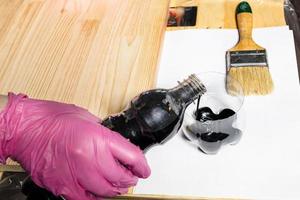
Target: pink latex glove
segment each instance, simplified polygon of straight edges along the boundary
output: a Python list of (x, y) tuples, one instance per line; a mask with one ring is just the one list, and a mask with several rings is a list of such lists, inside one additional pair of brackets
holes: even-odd
[(74, 105), (60, 103), (49, 101), (36, 100), (28, 98), (24, 95), (15, 95), (10, 92), (7, 105), (0, 114), (0, 151), (1, 161), (5, 162), (6, 158), (10, 157), (18, 161), (27, 172), (29, 172), (34, 182), (41, 187), (45, 188), (57, 195), (61, 195), (68, 200), (82, 200), (101, 199), (101, 197), (109, 197), (128, 192), (128, 187), (136, 185), (138, 177), (145, 178), (150, 175), (150, 170), (142, 151), (137, 147), (129, 142), (120, 135), (99, 124), (99, 119), (87, 111)]

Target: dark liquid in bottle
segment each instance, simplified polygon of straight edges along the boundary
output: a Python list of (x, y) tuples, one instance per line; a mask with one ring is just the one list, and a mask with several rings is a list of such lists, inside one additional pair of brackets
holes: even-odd
[(143, 150), (146, 150), (156, 144), (160, 144), (166, 141), (177, 133), (182, 123), (184, 111), (189, 104), (196, 99), (206, 91), (205, 88), (196, 76), (192, 75), (185, 81), (174, 88), (169, 90), (161, 89), (152, 90), (145, 92), (133, 99), (127, 109), (121, 113), (117, 115), (109, 117), (102, 122), (103, 125), (119, 133), (130, 140), (134, 144), (138, 146)]
[(126, 138), (130, 139), (130, 142), (138, 146), (143, 150), (149, 147), (158, 143), (162, 143), (166, 138), (170, 137), (176, 133), (181, 125), (182, 120), (183, 107), (179, 107), (180, 111), (179, 115), (170, 107), (169, 103), (165, 101), (167, 93), (167, 90), (157, 90), (153, 91), (149, 91), (142, 94), (137, 98), (131, 102), (131, 107), (123, 113), (112, 117), (108, 118), (102, 122), (102, 125), (109, 127), (112, 130), (122, 134)]

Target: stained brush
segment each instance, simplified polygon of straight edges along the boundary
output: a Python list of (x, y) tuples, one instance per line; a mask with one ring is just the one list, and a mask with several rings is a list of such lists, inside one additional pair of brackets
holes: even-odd
[(235, 90), (234, 85), (230, 80), (234, 79), (238, 81), (241, 85), (243, 89), (245, 95), (266, 95), (272, 92), (273, 88), (273, 83), (271, 75), (269, 69), (267, 58), (267, 54), (266, 49), (262, 47), (255, 43), (252, 37), (253, 21), (253, 17), (252, 10), (250, 6), (247, 2), (243, 1), (238, 6), (236, 12), (237, 23), (239, 34), (239, 41), (236, 46), (227, 51), (226, 55), (227, 69), (227, 90), (230, 93), (234, 93)]

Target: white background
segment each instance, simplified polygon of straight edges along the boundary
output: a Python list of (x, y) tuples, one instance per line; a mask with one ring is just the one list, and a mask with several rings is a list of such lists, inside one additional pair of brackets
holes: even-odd
[[(249, 198), (258, 199), (300, 199), (300, 91), (295, 52), (294, 43), (292, 33), (287, 27), (254, 30), (254, 37), (256, 42), (267, 49), (270, 69), (275, 85), (275, 90), (271, 95), (263, 97), (247, 97), (243, 105), (245, 111), (246, 125), (241, 141), (237, 145), (224, 147), (217, 155), (205, 155), (182, 139), (179, 134), (163, 145), (154, 147), (148, 151), (146, 155), (153, 173), (149, 179), (140, 181), (134, 193), (141, 194), (185, 195), (192, 196)], [(189, 74), (210, 71), (225, 72), (225, 52), (237, 42), (238, 36), (236, 30), (190, 30), (186, 31), (167, 32), (161, 60), (157, 87), (170, 88), (177, 85), (177, 81), (187, 78)]]

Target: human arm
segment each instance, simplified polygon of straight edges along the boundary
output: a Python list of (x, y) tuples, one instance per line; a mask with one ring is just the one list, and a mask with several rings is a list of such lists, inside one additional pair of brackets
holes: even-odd
[(113, 196), (127, 192), (128, 188), (135, 185), (139, 178), (147, 178), (150, 174), (150, 170), (145, 158), (141, 150), (116, 133), (99, 124), (100, 119), (90, 113), (86, 110), (70, 104), (64, 104), (56, 102), (31, 99), (23, 95), (19, 95), (9, 94), (8, 99), (4, 96), (0, 96), (0, 105), (4, 105), (0, 114), (0, 145), (1, 149), (0, 152), (3, 162), (7, 157), (11, 157), (19, 162), (26, 171), (29, 172), (34, 182), (41, 187), (48, 189), (56, 195), (62, 195), (68, 200), (82, 200), (101, 199), (102, 197)]

